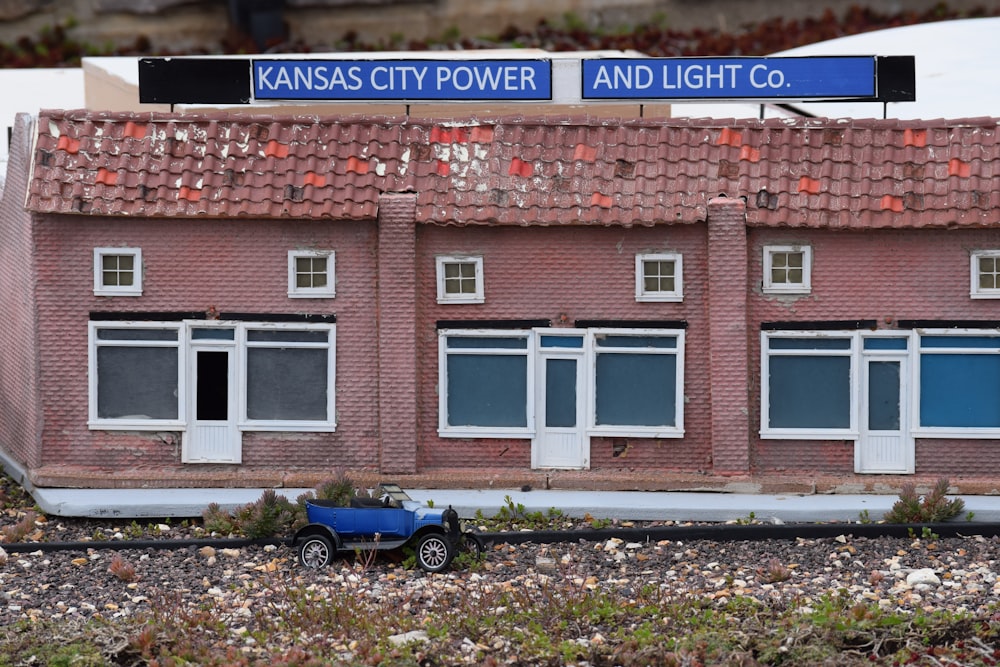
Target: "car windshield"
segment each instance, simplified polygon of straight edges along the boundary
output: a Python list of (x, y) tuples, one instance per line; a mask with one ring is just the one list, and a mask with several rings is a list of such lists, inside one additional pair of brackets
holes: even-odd
[(401, 487), (395, 484), (380, 484), (378, 496), (381, 497), (387, 497), (391, 499), (393, 506), (402, 507), (403, 502), (411, 500), (411, 499)]

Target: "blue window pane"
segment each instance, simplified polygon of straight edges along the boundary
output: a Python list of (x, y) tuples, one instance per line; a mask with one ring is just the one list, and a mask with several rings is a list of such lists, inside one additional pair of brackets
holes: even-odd
[(615, 335), (600, 335), (596, 337), (596, 344), (601, 347), (634, 348), (641, 348), (646, 347), (650, 348), (673, 349), (677, 347), (677, 338), (672, 336), (637, 336)]
[(920, 341), (922, 347), (935, 348), (979, 348), (996, 349), (1000, 348), (1000, 337), (990, 336), (956, 336), (922, 336)]
[(449, 336), (447, 339), (447, 347), (454, 349), (527, 349), (527, 339), (524, 337), (469, 337)]
[(596, 366), (596, 424), (601, 425), (676, 426), (676, 356), (660, 354), (605, 354), (597, 355)]
[(908, 341), (906, 338), (866, 338), (864, 341), (864, 349), (869, 350), (906, 350)]
[(847, 338), (799, 338), (770, 338), (768, 343), (771, 350), (849, 350), (851, 346), (851, 340)]
[(888, 362), (869, 362), (868, 367), (868, 429), (875, 431), (898, 431), (900, 427), (900, 363), (895, 361)]
[(235, 340), (235, 330), (231, 329), (215, 327), (207, 327), (205, 328), (192, 328), (191, 333), (192, 340)]
[(805, 356), (772, 356), (769, 360), (769, 428), (776, 428), (845, 429), (850, 427), (850, 359), (845, 356), (813, 357)]
[(527, 427), (527, 357), (522, 355), (507, 355), (503, 356), (464, 354), (460, 355), (449, 355), (447, 359), (447, 422), (449, 426)]
[(573, 359), (547, 359), (546, 364), (546, 383), (545, 424), (549, 427), (576, 427), (577, 385), (577, 361)]
[(540, 345), (544, 348), (550, 347), (573, 348), (583, 348), (583, 336), (564, 336), (542, 335)]
[(935, 427), (1000, 427), (1000, 355), (955, 354), (922, 354), (920, 361), (920, 426)]

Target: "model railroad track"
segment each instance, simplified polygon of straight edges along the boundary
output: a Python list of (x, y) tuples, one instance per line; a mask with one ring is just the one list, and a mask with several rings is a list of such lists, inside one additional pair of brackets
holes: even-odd
[[(534, 530), (476, 533), (485, 545), (536, 543), (542, 544), (587, 541), (596, 542), (616, 538), (631, 542), (684, 541), (703, 540), (719, 542), (834, 538), (841, 535), (872, 538), (916, 538), (931, 535), (944, 538), (973, 536), (994, 537), (1000, 535), (1000, 522), (953, 522), (943, 523), (888, 524), (832, 523), (754, 524), (702, 524), (690, 526), (661, 526), (626, 528), (553, 530)], [(291, 538), (202, 538), (198, 539), (126, 539), (109, 541), (33, 542), (0, 543), (0, 548), (9, 553), (105, 550), (176, 550), (209, 546), (217, 549), (275, 545), (291, 546)]]

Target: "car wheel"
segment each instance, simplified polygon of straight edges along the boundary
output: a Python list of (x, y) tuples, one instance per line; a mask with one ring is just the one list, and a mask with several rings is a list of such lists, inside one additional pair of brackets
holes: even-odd
[(312, 569), (318, 569), (328, 566), (332, 560), (334, 551), (332, 543), (328, 538), (322, 535), (313, 535), (308, 537), (300, 544), (298, 553), (300, 563), (305, 567)]
[(476, 560), (481, 559), (485, 549), (483, 543), (477, 535), (471, 532), (467, 532), (463, 534), (459, 544), (459, 552), (468, 554)]
[(450, 541), (443, 535), (432, 533), (420, 538), (416, 546), (416, 557), (419, 567), (425, 571), (431, 573), (441, 572), (447, 568), (454, 556), (454, 550)]

